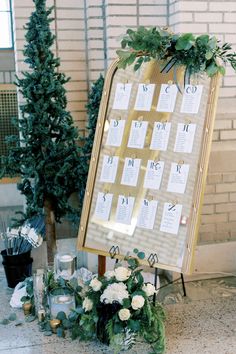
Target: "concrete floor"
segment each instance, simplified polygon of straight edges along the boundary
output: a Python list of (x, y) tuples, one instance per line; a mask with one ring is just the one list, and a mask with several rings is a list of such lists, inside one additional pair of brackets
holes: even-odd
[[(182, 298), (181, 294), (182, 290), (180, 285), (169, 285), (160, 291), (159, 296), (164, 302), (167, 316), (166, 326), (167, 348), (166, 354), (236, 354), (236, 278), (226, 278), (224, 279), (199, 281), (186, 284), (187, 292), (187, 298)], [(108, 348), (96, 342), (82, 343), (77, 340), (72, 341), (68, 338), (62, 339), (56, 337), (56, 335), (49, 337), (44, 336), (42, 332), (39, 332), (37, 322), (27, 323), (24, 322), (24, 316), (21, 310), (15, 310), (10, 308), (9, 303), (12, 291), (7, 287), (4, 272), (0, 267), (0, 321), (11, 313), (16, 311), (18, 320), (22, 320), (23, 324), (19, 326), (15, 325), (16, 321), (6, 325), (0, 325), (0, 354), (91, 354), (112, 353)], [(150, 347), (144, 343), (138, 343), (133, 349), (126, 352), (130, 354), (145, 354), (150, 352)]]

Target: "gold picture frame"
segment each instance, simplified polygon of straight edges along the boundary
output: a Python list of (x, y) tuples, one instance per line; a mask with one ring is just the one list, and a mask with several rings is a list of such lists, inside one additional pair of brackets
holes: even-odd
[[(132, 250), (136, 248), (145, 253), (146, 257), (140, 262), (144, 265), (150, 265), (149, 258), (153, 255), (157, 256), (154, 267), (187, 274), (191, 273), (191, 269), (194, 250), (196, 244), (205, 185), (219, 88), (219, 74), (210, 79), (205, 75), (196, 75), (191, 78), (191, 85), (202, 85), (203, 89), (200, 107), (197, 114), (186, 114), (180, 113), (180, 107), (183, 97), (181, 92), (184, 88), (184, 68), (173, 69), (166, 73), (161, 72), (161, 63), (154, 61), (143, 64), (139, 72), (134, 72), (132, 65), (125, 70), (118, 68), (116, 59), (111, 65), (106, 76), (100, 108), (87, 183), (78, 237), (78, 249), (104, 256), (110, 256), (109, 250), (113, 247), (119, 250), (114, 258), (122, 258), (127, 254), (132, 254)], [(180, 225), (178, 233), (174, 235), (159, 231), (164, 202), (180, 203), (183, 207), (183, 218), (187, 222)], [(170, 171), (171, 161), (179, 161), (186, 162), (190, 167), (186, 191), (182, 194), (168, 192), (166, 188)], [(174, 153), (174, 146), (178, 123), (194, 123), (197, 129), (195, 135), (192, 153)], [(146, 168), (146, 164), (149, 159), (165, 161), (165, 168), (160, 189), (155, 191), (142, 187)], [(145, 198), (158, 200), (157, 214), (153, 229), (141, 229), (137, 227), (137, 217), (141, 201)], [(165, 151), (151, 150), (150, 145), (151, 136), (155, 122), (171, 122), (172, 129), (167, 150)], [(177, 84), (178, 91), (174, 112), (157, 112), (156, 108), (162, 84)], [(120, 194), (135, 197), (135, 204), (130, 225), (123, 225), (115, 221), (115, 212), (118, 198)], [(141, 160), (141, 164), (138, 182), (136, 186), (125, 186), (120, 183), (125, 157), (137, 157)], [(127, 148), (132, 120), (148, 120), (148, 127), (144, 147), (140, 149)], [(134, 105), (139, 83), (146, 84), (156, 84), (150, 111), (141, 112), (134, 109)], [(119, 163), (115, 183), (102, 183), (99, 179), (104, 155), (119, 156)], [(98, 220), (94, 215), (94, 211), (98, 192), (112, 193), (113, 197), (109, 221)], [(122, 143), (119, 147), (107, 146), (106, 141), (109, 123), (110, 119), (125, 120), (125, 128)], [(120, 111), (112, 108), (116, 88), (118, 83), (132, 83), (129, 109)]]

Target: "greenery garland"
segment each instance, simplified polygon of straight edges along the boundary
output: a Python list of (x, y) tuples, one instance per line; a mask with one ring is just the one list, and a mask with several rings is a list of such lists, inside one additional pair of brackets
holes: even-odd
[(167, 72), (173, 68), (175, 69), (181, 66), (186, 66), (185, 77), (185, 83), (189, 81), (192, 74), (201, 73), (206, 73), (210, 78), (218, 73), (225, 74), (225, 66), (228, 62), (236, 72), (236, 53), (232, 51), (232, 46), (228, 43), (220, 44), (216, 37), (211, 37), (207, 34), (195, 36), (191, 33), (179, 34), (173, 34), (167, 30), (156, 27), (148, 28), (140, 27), (136, 30), (128, 29), (126, 34), (121, 42), (122, 50), (117, 50), (119, 59), (118, 67), (124, 69), (128, 66), (134, 63), (134, 70), (137, 71), (143, 63), (148, 62), (153, 59), (163, 61), (162, 72)]

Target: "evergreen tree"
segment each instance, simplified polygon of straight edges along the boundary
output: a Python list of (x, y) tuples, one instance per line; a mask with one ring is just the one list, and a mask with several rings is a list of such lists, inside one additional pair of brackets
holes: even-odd
[(17, 78), (17, 85), (25, 103), (20, 106), (21, 113), (18, 123), (20, 138), (10, 137), (10, 142), (15, 144), (11, 148), (9, 154), (3, 160), (4, 170), (1, 175), (6, 174), (12, 176), (21, 175), (21, 182), (17, 187), (26, 198), (26, 217), (28, 218), (43, 211), (45, 216), (47, 249), (48, 253), (48, 263), (52, 263), (56, 248), (55, 220), (59, 222), (62, 217), (75, 211), (67, 200), (73, 192), (79, 192), (84, 183), (84, 174), (79, 172), (84, 168), (84, 160), (81, 156), (81, 149), (78, 145), (78, 131), (73, 125), (72, 117), (66, 109), (67, 101), (64, 85), (68, 80), (63, 73), (59, 72), (59, 61), (50, 49), (55, 39), (50, 30), (52, 8), (46, 9), (46, 0), (33, 0), (35, 4), (35, 10), (31, 15), (26, 27), (26, 43), (24, 51), (25, 61), (29, 66), (29, 72), (23, 72), (22, 78)]

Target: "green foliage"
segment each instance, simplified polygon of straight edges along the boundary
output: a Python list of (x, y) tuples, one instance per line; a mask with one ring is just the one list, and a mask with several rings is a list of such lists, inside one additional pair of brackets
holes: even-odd
[(231, 45), (227, 43), (221, 45), (217, 39), (208, 35), (195, 36), (191, 33), (179, 34), (173, 34), (157, 27), (149, 28), (139, 27), (136, 31), (128, 28), (127, 33), (121, 42), (122, 50), (118, 50), (117, 53), (120, 59), (118, 66), (124, 69), (129, 65), (135, 63), (134, 68), (135, 71), (139, 69), (143, 63), (154, 59), (163, 61), (163, 67), (168, 71), (174, 66), (185, 66), (188, 75), (206, 72), (208, 76), (212, 76), (219, 72), (224, 75), (225, 71), (223, 64), (229, 63), (236, 72), (236, 53), (232, 51)]
[[(26, 31), (26, 44), (24, 50), (25, 63), (29, 66), (30, 71), (22, 72), (22, 78), (18, 77), (16, 83), (24, 99), (24, 103), (20, 107), (21, 113), (19, 118), (13, 122), (20, 135), (8, 137), (9, 147), (9, 155), (2, 157), (2, 168), (0, 175), (21, 176), (22, 180), (17, 187), (26, 198), (26, 212), (22, 216), (21, 224), (26, 219), (38, 213), (42, 213), (45, 205), (45, 200), (49, 200), (56, 220), (60, 222), (64, 216), (70, 217), (75, 221), (79, 221), (81, 212), (95, 130), (98, 112), (104, 80), (101, 76), (94, 85), (89, 95), (88, 112), (89, 116), (88, 125), (88, 136), (84, 139), (73, 125), (71, 114), (66, 110), (67, 102), (65, 85), (69, 80), (64, 74), (59, 71), (60, 61), (54, 55), (51, 49), (55, 38), (50, 29), (52, 8), (46, 9), (46, 0), (34, 0), (35, 9), (25, 27)], [(75, 191), (79, 197), (77, 208), (71, 206), (69, 199)]]

